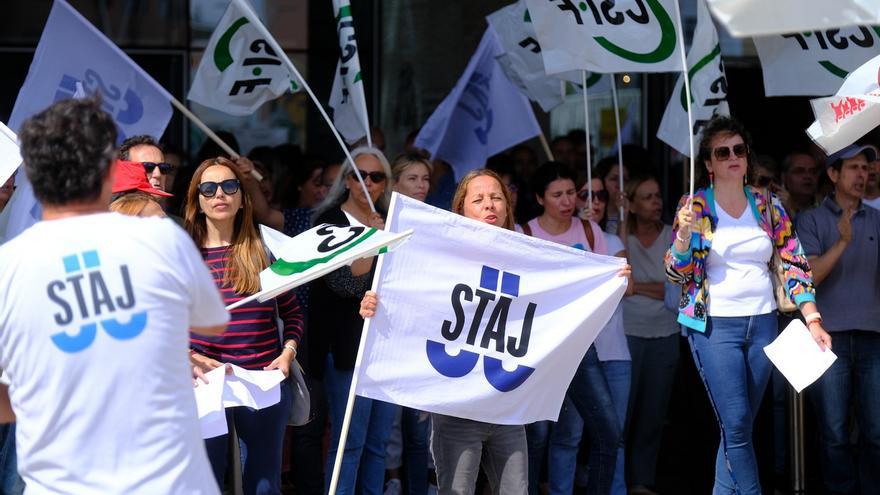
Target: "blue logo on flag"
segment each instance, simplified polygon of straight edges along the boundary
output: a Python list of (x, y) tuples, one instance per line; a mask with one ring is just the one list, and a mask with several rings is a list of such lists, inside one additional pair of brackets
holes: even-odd
[[(132, 89), (128, 88), (123, 92), (119, 87), (111, 84), (105, 84), (100, 75), (92, 69), (88, 69), (81, 81), (83, 88), (89, 95), (99, 93), (102, 101), (102, 109), (113, 117), (119, 131), (118, 142), (122, 141), (127, 137), (122, 126), (130, 126), (139, 122), (144, 117), (144, 108), (142, 100)], [(55, 94), (54, 101), (57, 101), (73, 97), (76, 91), (76, 83), (80, 80), (73, 76), (64, 73)]]
[[(514, 358), (522, 358), (527, 354), (531, 328), (537, 305), (529, 301), (523, 319), (523, 324), (519, 337), (508, 335), (507, 323), (512, 301), (519, 296), (520, 276), (484, 265), (481, 271), (479, 287), (474, 289), (463, 283), (458, 284), (452, 289), (451, 300), (456, 322), (444, 321), (441, 330), (442, 337), (451, 343), (463, 336), (467, 319), (464, 302), (472, 303), (477, 298), (476, 305), (465, 338), (466, 344), (508, 355)], [(452, 378), (462, 377), (470, 373), (476, 365), (481, 354), (463, 349), (453, 356), (446, 352), (446, 344), (428, 339), (426, 345), (426, 351), (429, 362), (442, 375)], [(513, 371), (508, 371), (503, 368), (501, 359), (486, 355), (482, 355), (484, 374), (488, 382), (499, 391), (507, 392), (519, 388), (536, 369), (523, 365), (517, 365)], [(483, 326), (483, 318), (489, 310), (488, 321)], [(482, 335), (478, 343), (477, 336)]]
[(487, 75), (474, 70), (457, 105), (476, 121), (473, 131), (480, 143), (485, 146), (488, 142), (488, 136), (491, 131), (493, 123), (493, 111), (490, 105), (489, 94), (490, 90), (491, 74)]

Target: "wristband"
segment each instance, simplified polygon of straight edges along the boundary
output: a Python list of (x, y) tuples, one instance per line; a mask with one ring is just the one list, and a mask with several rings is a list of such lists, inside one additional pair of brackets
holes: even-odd
[(297, 347), (290, 343), (286, 343), (283, 347), (285, 348), (283, 349), (288, 349), (292, 351), (296, 356), (297, 352)]
[(680, 241), (684, 243), (689, 243), (690, 239), (686, 238), (683, 238), (679, 235), (681, 231), (680, 230), (676, 232), (676, 238)]
[(820, 313), (818, 312), (815, 312), (805, 315), (805, 319), (806, 325), (808, 325), (813, 322), (815, 321), (820, 322), (822, 321), (822, 317)]

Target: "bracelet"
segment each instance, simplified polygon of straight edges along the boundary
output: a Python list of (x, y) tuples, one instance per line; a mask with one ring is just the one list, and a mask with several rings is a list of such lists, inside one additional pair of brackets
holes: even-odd
[(806, 325), (808, 325), (813, 322), (816, 321), (822, 322), (822, 317), (820, 313), (818, 312), (814, 312), (809, 314), (805, 315), (805, 319)]
[(687, 238), (683, 238), (678, 234), (681, 232), (680, 230), (676, 232), (676, 238), (680, 241), (684, 243), (687, 243), (691, 240)]
[(286, 343), (283, 347), (285, 348), (283, 349), (288, 349), (292, 351), (296, 357), (297, 353), (297, 347), (290, 343)]

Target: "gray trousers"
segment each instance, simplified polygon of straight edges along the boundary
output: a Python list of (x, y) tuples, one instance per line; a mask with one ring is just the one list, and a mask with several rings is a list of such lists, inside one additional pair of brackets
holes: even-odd
[(642, 485), (649, 486), (654, 485), (656, 467), (667, 411), (680, 354), (680, 337), (678, 333), (667, 337), (655, 338), (646, 338), (627, 336), (629, 348), (632, 359), (632, 375), (626, 432), (626, 478), (629, 486)]
[(521, 425), (496, 425), (432, 413), (431, 449), (434, 459), (438, 483), (439, 495), (473, 495), (480, 466), (482, 465), (494, 494), (515, 495), (527, 495), (528, 460), (525, 428)]

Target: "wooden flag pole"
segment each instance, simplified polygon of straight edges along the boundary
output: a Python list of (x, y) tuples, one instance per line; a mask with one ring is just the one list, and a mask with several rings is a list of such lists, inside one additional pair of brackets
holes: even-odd
[(695, 179), (695, 161), (693, 127), (693, 121), (691, 101), (691, 94), (689, 76), (684, 43), (684, 34), (682, 24), (680, 9), (677, 1), (673, 2), (675, 9), (675, 19), (679, 32), (678, 40), (680, 56), (682, 65), (683, 81), (686, 97), (685, 96), (688, 121), (688, 140), (690, 153), (689, 155), (690, 161), (689, 198), (693, 200)]
[(592, 174), (590, 130), (589, 111), (588, 94), (586, 70), (582, 70), (583, 103), (585, 120), (586, 159), (587, 175), (587, 183), (588, 199), (587, 206), (588, 211), (592, 211)]
[(545, 135), (541, 132), (538, 136), (542, 147), (549, 161), (555, 161), (555, 159), (548, 142)]
[[(616, 85), (616, 78), (614, 74), (611, 74), (611, 84), (614, 113), (617, 137), (617, 141), (619, 168), (619, 184), (620, 194), (623, 194), (624, 190), (624, 171), (623, 164), (622, 141), (620, 122), (620, 116), (618, 99)], [(624, 208), (621, 203), (619, 206), (619, 222), (624, 222)]]

